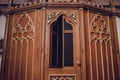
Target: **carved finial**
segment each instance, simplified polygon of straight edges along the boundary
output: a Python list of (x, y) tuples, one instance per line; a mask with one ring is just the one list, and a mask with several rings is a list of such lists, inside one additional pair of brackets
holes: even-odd
[(35, 0), (34, 3), (35, 4), (38, 2)]
[(95, 3), (92, 3), (92, 6), (95, 6)]
[(11, 8), (12, 0), (8, 0), (8, 4), (9, 10)]
[(32, 2), (29, 2), (28, 5), (32, 5)]
[(111, 8), (112, 11), (115, 11), (115, 3), (111, 0), (110, 0), (109, 4)]
[(100, 7), (99, 3), (98, 5), (97, 3), (97, 7)]
[(85, 4), (87, 4), (87, 2), (85, 1), (82, 2)]
[(102, 5), (99, 7), (104, 8)]

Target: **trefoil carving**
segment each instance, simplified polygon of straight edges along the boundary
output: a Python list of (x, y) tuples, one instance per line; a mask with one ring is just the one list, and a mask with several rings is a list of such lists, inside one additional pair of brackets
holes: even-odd
[(29, 39), (34, 39), (34, 31), (35, 33), (34, 29), (35, 31), (34, 27), (35, 28), (33, 24), (33, 22), (29, 15), (27, 13), (23, 13), (18, 19), (14, 26), (12, 34), (13, 34), (13, 39), (16, 40)]
[(90, 32), (90, 37), (91, 39), (100, 40), (109, 40), (110, 38), (110, 31), (108, 27), (109, 27), (106, 23), (104, 18), (99, 14), (97, 14), (94, 18), (92, 22), (91, 23), (90, 29), (91, 27)]

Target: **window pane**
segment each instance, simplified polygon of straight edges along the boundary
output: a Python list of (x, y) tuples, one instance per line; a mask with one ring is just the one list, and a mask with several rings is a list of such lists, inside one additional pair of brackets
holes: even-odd
[(51, 67), (57, 67), (57, 35), (54, 35), (53, 33), (52, 38), (52, 56), (51, 54), (52, 58), (52, 63)]
[(73, 34), (71, 33), (65, 33), (64, 36), (64, 66), (73, 66)]
[(52, 50), (50, 58), (51, 63), (50, 67), (62, 68), (62, 58), (63, 60), (62, 55), (62, 17), (61, 15), (55, 23), (54, 22), (51, 32), (52, 30), (51, 34), (52, 32), (51, 36), (52, 35), (51, 39), (52, 37), (51, 41), (52, 40), (51, 48), (52, 46), (51, 50)]
[(52, 31), (57, 32), (57, 24), (55, 22), (52, 28)]
[(58, 20), (58, 67), (61, 68), (62, 66), (62, 16), (60, 16)]
[(72, 30), (72, 26), (68, 23), (67, 23), (65, 19), (64, 20), (64, 30)]

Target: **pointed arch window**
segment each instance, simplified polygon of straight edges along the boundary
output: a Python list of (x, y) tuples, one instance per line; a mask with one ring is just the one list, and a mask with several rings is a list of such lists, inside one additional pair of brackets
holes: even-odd
[(50, 54), (50, 67), (53, 68), (58, 68), (69, 67), (73, 66), (73, 26), (72, 28), (71, 24), (67, 23), (67, 22), (64, 16), (61, 15), (57, 20), (57, 21), (52, 24), (51, 29), (51, 34), (50, 32), (51, 36), (51, 41), (50, 46), (51, 48), (50, 51), (51, 49)]

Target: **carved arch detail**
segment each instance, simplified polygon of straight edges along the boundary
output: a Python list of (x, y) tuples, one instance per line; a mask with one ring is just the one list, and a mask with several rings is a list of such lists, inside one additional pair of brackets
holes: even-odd
[(35, 34), (34, 35), (35, 31), (35, 27), (31, 18), (27, 13), (23, 13), (17, 20), (17, 21), (14, 26), (12, 34), (13, 36), (14, 41), (15, 40), (19, 39), (17, 40), (28, 39), (33, 39)]
[(57, 18), (61, 15), (65, 15), (63, 16), (67, 17), (68, 21), (72, 23), (73, 24), (77, 23), (77, 17), (75, 12), (61, 12), (63, 13), (59, 12), (52, 12), (48, 13), (48, 22), (47, 20), (48, 25), (53, 23), (53, 22), (57, 20)]
[[(93, 18), (90, 24), (89, 29), (89, 48), (90, 52), (88, 54), (90, 55), (86, 55), (90, 58), (86, 61), (90, 67), (91, 79), (91, 80), (95, 79), (93, 80), (101, 79), (99, 80), (104, 79), (108, 80), (106, 79), (110, 78), (113, 79), (115, 78), (114, 73), (113, 57), (112, 41), (111, 38), (112, 37), (111, 34), (110, 26), (109, 21), (109, 16), (105, 15), (107, 16), (104, 16), (100, 14), (96, 14)], [(110, 63), (111, 65), (111, 66), (109, 65)]]
[[(25, 73), (26, 77), (27, 80), (28, 75), (33, 75), (33, 70), (32, 70), (34, 66), (33, 65), (34, 60), (35, 42), (35, 26), (32, 19), (29, 14), (28, 14), (24, 12), (25, 13), (19, 14), (18, 13), (19, 17), (18, 18), (15, 16), (14, 15), (13, 21), (14, 23), (12, 29), (12, 36), (11, 34), (12, 38), (11, 36), (12, 41), (11, 39), (10, 53), (9, 66), (10, 70), (9, 71), (13, 72), (12, 74), (14, 74), (14, 78), (16, 80), (23, 80), (25, 76), (21, 74)], [(15, 18), (16, 18), (18, 19), (14, 22)], [(28, 68), (27, 66), (32, 66)], [(13, 76), (13, 75), (10, 75), (10, 77)], [(12, 64), (12, 68), (11, 66), (10, 64)], [(12, 73), (8, 73), (10, 74)]]
[(106, 22), (102, 15), (98, 14), (97, 15), (96, 14), (92, 20), (91, 24), (90, 25), (90, 37), (91, 39), (102, 40), (110, 40), (110, 31), (107, 24), (106, 23)]

